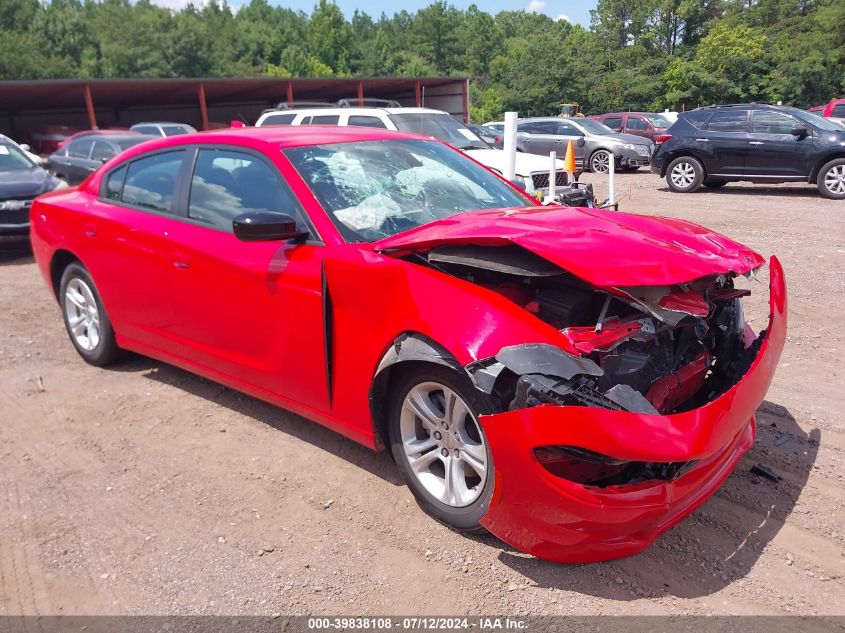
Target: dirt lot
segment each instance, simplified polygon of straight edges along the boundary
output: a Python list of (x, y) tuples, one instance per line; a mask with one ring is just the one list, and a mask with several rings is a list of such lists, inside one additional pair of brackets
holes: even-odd
[[(732, 184), (718, 192), (672, 195), (654, 175), (620, 174), (621, 209), (678, 216), (708, 225), (767, 254), (777, 253), (786, 268), (790, 291), (790, 337), (774, 383), (760, 410), (758, 441), (716, 496), (640, 556), (602, 564), (557, 566), (515, 552), (493, 537), (465, 538), (437, 525), (417, 508), (386, 454), (375, 454), (312, 423), (169, 366), (137, 357), (105, 371), (85, 365), (71, 348), (55, 305), (29, 256), (4, 256), (0, 273), (0, 614), (447, 614), (451, 613), (570, 614), (845, 613), (845, 493), (843, 487), (845, 446), (843, 370), (845, 314), (845, 203), (822, 200), (810, 186), (764, 187)], [(751, 282), (754, 325), (763, 328), (767, 297), (767, 270), (761, 283)], [(784, 477), (778, 484), (749, 473), (754, 463), (765, 463)], [(593, 177), (600, 194), (606, 190), (605, 179)]]

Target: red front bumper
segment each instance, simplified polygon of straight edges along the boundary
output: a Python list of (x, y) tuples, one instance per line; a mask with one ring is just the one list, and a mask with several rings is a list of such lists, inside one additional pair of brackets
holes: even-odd
[[(784, 344), (786, 328), (786, 290), (782, 266), (774, 256), (770, 262), (770, 318), (764, 341), (750, 369), (734, 387), (703, 407), (688, 412), (664, 416), (612, 411), (595, 408), (543, 406), (481, 417), (496, 469), (495, 487), (489, 510), (480, 522), (495, 535), (520, 550), (548, 560), (563, 562), (590, 562), (628, 556), (646, 549), (657, 536), (690, 514), (720, 486), (755, 439), (754, 412), (763, 399), (773, 377)], [(572, 445), (624, 460), (655, 462), (683, 462), (697, 459), (696, 466), (673, 482), (653, 482), (604, 488), (586, 487), (552, 475), (535, 460), (534, 448), (549, 445)]]

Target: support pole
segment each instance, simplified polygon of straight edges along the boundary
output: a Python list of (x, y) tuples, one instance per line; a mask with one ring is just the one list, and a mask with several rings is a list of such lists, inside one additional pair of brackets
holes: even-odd
[(363, 81), (359, 80), (357, 88), (357, 92), (358, 104), (359, 107), (363, 107), (364, 103), (363, 102), (364, 94), (363, 85)]
[(204, 84), (200, 83), (198, 90), (198, 96), (200, 109), (202, 130), (209, 130), (209, 125), (206, 98)]
[(516, 147), (517, 112), (505, 112), (504, 124), (505, 122), (503, 147), (506, 160), (504, 176), (509, 181), (515, 179)]
[(421, 107), (422, 103), (421, 90), (421, 84), (419, 80), (417, 80), (415, 86), (415, 99), (416, 107)]
[(288, 105), (292, 104), (294, 97), (293, 87), (292, 82), (288, 82), (286, 89), (286, 101)]
[(550, 155), (550, 161), (549, 184), (549, 199), (550, 203), (553, 202), (556, 194), (556, 184), (555, 180), (556, 174), (556, 152), (551, 150)]
[(608, 168), (608, 185), (609, 189), (608, 198), (608, 207), (614, 207), (616, 195), (615, 184), (615, 155), (611, 152)]
[(463, 93), (463, 99), (464, 121), (465, 124), (470, 122), (469, 115), (469, 80), (467, 79), (464, 84)]
[(97, 125), (94, 108), (91, 90), (89, 85), (85, 84), (84, 97), (89, 123), (91, 129), (97, 129)]

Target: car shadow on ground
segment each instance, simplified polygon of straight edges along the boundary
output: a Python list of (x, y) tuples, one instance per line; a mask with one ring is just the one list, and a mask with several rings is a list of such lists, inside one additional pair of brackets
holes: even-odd
[(140, 373), (146, 378), (175, 387), (239, 414), (247, 416), (339, 457), (396, 486), (404, 485), (392, 460), (386, 451), (375, 452), (321, 425), (298, 415), (173, 366), (137, 355), (132, 355), (124, 361), (109, 367), (110, 370)]
[[(547, 562), (522, 553), (489, 534), (465, 537), (499, 550), (500, 561), (538, 586), (578, 592), (614, 600), (632, 600), (668, 596), (692, 598), (713, 594), (747, 575), (765, 548), (775, 537), (793, 512), (815, 462), (820, 442), (820, 432), (817, 428), (805, 433), (787, 409), (765, 400), (757, 412), (757, 440), (732, 474), (710, 500), (689, 517), (657, 539), (652, 546), (639, 555), (609, 562), (586, 564), (560, 564)], [(404, 485), (389, 455), (384, 451), (376, 453), (314, 422), (176, 367), (133, 354), (124, 362), (111, 366), (112, 370), (139, 373), (147, 378), (187, 392), (239, 414), (247, 416), (335, 455), (396, 486)], [(757, 463), (766, 466), (783, 479), (775, 482), (750, 471)]]
[(25, 265), (33, 263), (33, 254), (30, 246), (28, 242), (21, 243), (15, 242), (4, 243), (0, 240), (0, 265)]
[[(715, 593), (746, 576), (793, 512), (815, 462), (821, 433), (817, 428), (805, 434), (786, 408), (764, 400), (757, 413), (758, 433), (755, 443), (715, 495), (689, 517), (657, 539), (651, 547), (640, 554), (626, 559), (586, 565), (564, 565), (551, 563), (527, 556), (506, 546), (499, 556), (501, 561), (539, 586), (579, 592), (614, 600), (635, 600), (641, 597), (662, 597), (695, 598)], [(758, 464), (767, 466), (783, 479), (776, 483), (751, 472), (751, 468)]]
[[(796, 198), (814, 198), (820, 200), (826, 200), (819, 193), (817, 188), (813, 185), (806, 185), (802, 187), (787, 186), (746, 185), (735, 183), (730, 183), (719, 189), (710, 189), (702, 187), (692, 194), (684, 194), (691, 195), (708, 194), (722, 196), (743, 196), (766, 196)], [(673, 193), (666, 185), (658, 189), (667, 193)]]

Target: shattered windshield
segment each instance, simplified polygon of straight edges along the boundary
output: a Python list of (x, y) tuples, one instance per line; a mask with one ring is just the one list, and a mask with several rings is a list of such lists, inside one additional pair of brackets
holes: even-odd
[(490, 146), (469, 129), (450, 115), (446, 114), (426, 113), (412, 112), (414, 113), (391, 113), (390, 118), (399, 130), (406, 132), (421, 134), (442, 140), (462, 150), (473, 149), (488, 149)]
[(308, 146), (283, 150), (347, 241), (373, 241), (465, 211), (525, 206), (531, 202), (506, 183), (463, 155), (438, 142), (418, 140), (378, 140)]

